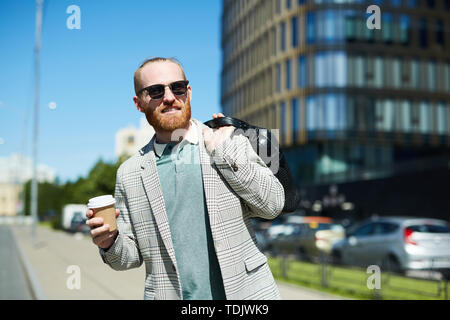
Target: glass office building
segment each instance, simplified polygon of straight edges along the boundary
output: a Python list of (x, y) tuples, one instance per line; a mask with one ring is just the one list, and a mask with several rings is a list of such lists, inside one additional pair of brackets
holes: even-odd
[[(440, 168), (448, 176), (450, 162), (450, 0), (224, 0), (222, 18), (222, 48), (221, 101), (223, 113), (263, 127), (281, 129), (279, 138), (299, 187), (320, 198), (321, 188), (334, 183), (343, 187), (354, 182), (383, 180), (387, 191), (392, 178)], [(367, 14), (367, 7), (377, 5), (380, 9), (380, 29), (372, 29), (367, 25), (375, 21), (372, 11)], [(389, 207), (400, 213), (400, 203)], [(445, 189), (445, 182), (439, 181), (436, 185)], [(437, 202), (432, 197), (425, 201)]]

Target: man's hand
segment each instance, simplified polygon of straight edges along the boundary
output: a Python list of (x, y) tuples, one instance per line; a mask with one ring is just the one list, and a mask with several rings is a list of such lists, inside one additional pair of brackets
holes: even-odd
[[(103, 249), (107, 249), (112, 246), (118, 233), (117, 229), (111, 232), (109, 230), (109, 225), (104, 223), (103, 218), (99, 217), (93, 217), (93, 210), (88, 210), (86, 214), (87, 219), (86, 224), (90, 227), (91, 231), (91, 236), (93, 240), (94, 244)], [(116, 220), (120, 211), (116, 208)]]
[[(210, 153), (219, 145), (222, 143), (231, 136), (235, 129), (235, 127), (233, 126), (224, 126), (214, 130), (209, 128), (204, 128), (203, 131), (204, 140), (206, 149)], [(213, 114), (213, 119), (220, 117), (224, 117), (225, 116), (221, 113), (217, 114)]]

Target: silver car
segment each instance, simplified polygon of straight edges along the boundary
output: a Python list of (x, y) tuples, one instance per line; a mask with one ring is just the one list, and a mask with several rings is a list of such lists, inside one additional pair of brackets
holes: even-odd
[(448, 223), (442, 220), (424, 218), (390, 217), (371, 218), (346, 231), (346, 238), (338, 242), (332, 247), (332, 256), (335, 263), (339, 263), (366, 267), (370, 265), (377, 265), (385, 269), (400, 272), (408, 270), (424, 270), (428, 269), (441, 270), (447, 273), (450, 268), (450, 229)]

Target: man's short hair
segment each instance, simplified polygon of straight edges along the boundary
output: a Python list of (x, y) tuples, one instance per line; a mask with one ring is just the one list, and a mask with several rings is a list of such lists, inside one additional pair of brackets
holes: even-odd
[(138, 69), (136, 71), (134, 75), (134, 87), (136, 95), (142, 88), (141, 87), (139, 76), (140, 73), (142, 68), (146, 65), (150, 63), (157, 62), (164, 62), (168, 61), (177, 64), (180, 68), (182, 72), (183, 79), (186, 80), (186, 77), (183, 68), (181, 64), (177, 59), (172, 57), (168, 58), (160, 57), (156, 57), (152, 58), (149, 58), (142, 62)]

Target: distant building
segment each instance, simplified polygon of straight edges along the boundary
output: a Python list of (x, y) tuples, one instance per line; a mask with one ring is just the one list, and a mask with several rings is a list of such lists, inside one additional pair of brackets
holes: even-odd
[(140, 128), (135, 128), (132, 124), (126, 128), (120, 129), (116, 134), (116, 143), (115, 148), (117, 158), (123, 156), (129, 157), (136, 153), (140, 149), (148, 143), (154, 134), (155, 132), (152, 126), (149, 125), (145, 117), (140, 118)]
[[(222, 39), (221, 105), (223, 113), (245, 120), (255, 125), (280, 129), (280, 141), (299, 187), (315, 200), (323, 198), (328, 192), (330, 185), (335, 185), (369, 214), (375, 211), (381, 214), (408, 214), (446, 216), (449, 221), (445, 192), (450, 186), (450, 1), (400, 0), (393, 1), (337, 0), (223, 0)], [(366, 25), (366, 8), (376, 3), (381, 9), (381, 29), (370, 30)]]
[[(33, 177), (33, 168), (31, 159), (20, 154), (13, 154), (8, 157), (0, 157), (0, 216), (4, 215), (9, 216), (17, 215), (22, 209), (21, 193), (23, 189), (23, 185)], [(45, 182), (54, 183), (56, 178), (55, 170), (47, 165), (39, 164), (37, 167), (37, 181), (41, 183)]]
[(20, 198), (21, 193), (23, 189), (23, 185), (19, 184), (0, 183), (0, 216), (14, 216), (18, 214), (22, 208), (22, 202)]

